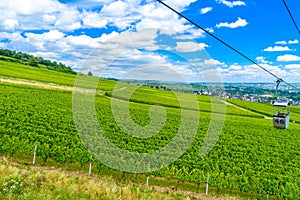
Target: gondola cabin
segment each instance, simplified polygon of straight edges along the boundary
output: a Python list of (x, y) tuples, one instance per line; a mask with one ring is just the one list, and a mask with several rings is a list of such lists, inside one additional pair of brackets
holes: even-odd
[(273, 105), (274, 106), (273, 111), (273, 124), (275, 128), (283, 129), (287, 129), (289, 124), (290, 116), (290, 103), (291, 102), (283, 100), (285, 101), (275, 101)]

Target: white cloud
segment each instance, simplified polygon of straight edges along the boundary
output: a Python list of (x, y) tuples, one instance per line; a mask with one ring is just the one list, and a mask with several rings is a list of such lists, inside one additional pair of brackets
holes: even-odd
[(115, 37), (119, 35), (119, 33), (118, 33), (114, 31), (109, 34), (103, 33), (100, 38), (97, 39), (98, 41), (104, 43), (102, 42), (106, 42), (106, 41)]
[(282, 40), (284, 41), (278, 41), (274, 43), (276, 44), (284, 45), (289, 44), (299, 44), (299, 41), (296, 39), (292, 40), (287, 41), (289, 42)]
[(147, 18), (163, 20), (164, 19), (169, 19), (174, 17), (174, 13), (172, 11), (168, 10), (164, 7), (156, 7), (155, 4), (146, 4), (138, 8), (138, 12), (143, 16)]
[(59, 59), (59, 55), (53, 52), (43, 52), (40, 51), (31, 53), (30, 54), (37, 57), (42, 57), (46, 59), (50, 59), (50, 60), (54, 58)]
[(275, 46), (273, 47), (268, 47), (262, 51), (270, 52), (283, 51), (292, 51), (289, 47), (285, 46)]
[(87, 47), (94, 48), (98, 46), (97, 40), (86, 35), (81, 35), (79, 36), (68, 36), (67, 35), (66, 40), (68, 43), (69, 44), (73, 46), (73, 45), (78, 46), (83, 46)]
[(19, 41), (23, 39), (23, 38), (20, 33), (16, 32), (12, 33), (4, 32), (0, 32), (0, 40), (4, 40), (6, 39), (12, 41)]
[(248, 23), (245, 19), (239, 18), (234, 22), (230, 23), (226, 22), (222, 22), (216, 25), (217, 28), (225, 27), (232, 28), (243, 27), (247, 25)]
[(177, 42), (176, 45), (177, 43), (176, 49), (175, 47), (176, 51), (181, 52), (192, 52), (201, 51), (208, 47), (208, 45), (204, 43), (187, 42)]
[(286, 45), (288, 43), (285, 41), (276, 41), (275, 44)]
[(215, 32), (214, 31), (214, 29), (212, 28), (206, 28), (207, 31), (211, 33)]
[(49, 30), (51, 31), (41, 34), (29, 33), (25, 33), (25, 38), (22, 40), (27, 42), (34, 46), (39, 50), (44, 50), (46, 49), (45, 44), (48, 42), (56, 42), (64, 37), (65, 34), (57, 30)]
[(79, 11), (75, 9), (67, 9), (69, 10), (62, 11), (57, 17), (57, 19), (54, 25), (57, 28), (61, 30), (68, 31), (73, 31), (77, 29), (81, 28), (81, 24), (80, 17), (81, 15)]
[(156, 44), (155, 38), (157, 37), (157, 33), (155, 29), (143, 29), (143, 30), (136, 32), (128, 31), (120, 33), (117, 37), (114, 37), (112, 38), (108, 41), (107, 42), (115, 44), (117, 44), (121, 47), (126, 48), (130, 48), (134, 47), (137, 48), (152, 49), (150, 50), (158, 49), (158, 47)]
[(216, 0), (217, 3), (223, 4), (231, 8), (235, 7), (236, 6), (244, 6), (246, 5), (245, 2), (241, 1), (234, 1), (230, 2), (232, 1), (222, 0)]
[(94, 12), (95, 13), (87, 13), (87, 15), (83, 20), (83, 24), (88, 27), (98, 28), (102, 28), (106, 26), (108, 23), (108, 21), (107, 20), (102, 18), (99, 14)]
[(3, 1), (2, 2), (4, 3), (0, 3), (0, 7), (3, 8), (5, 5), (7, 9), (10, 9), (11, 13), (14, 13), (22, 15), (30, 15), (38, 13), (51, 12), (59, 11), (57, 10), (65, 7), (64, 5), (55, 0), (42, 0), (44, 1), (36, 0), (25, 0), (27, 1), (19, 0), (11, 0), (7, 2)]
[(64, 37), (64, 33), (61, 32), (57, 30), (49, 30), (51, 31), (41, 34), (29, 33), (25, 33), (26, 38), (28, 39), (32, 39), (40, 41), (56, 41)]
[(129, 5), (127, 3), (120, 0), (117, 0), (108, 5), (106, 5), (102, 8), (101, 12), (106, 15), (111, 16), (120, 17), (125, 16), (128, 11)]
[[(266, 73), (260, 68), (256, 65), (252, 64), (253, 65), (248, 65), (242, 66), (236, 63), (235, 63), (228, 68), (228, 70), (224, 69), (222, 70), (222, 74), (225, 80), (225, 81), (232, 82), (269, 82), (274, 81), (274, 77), (267, 73)], [(275, 66), (268, 64), (259, 64), (266, 69), (271, 71), (276, 74), (280, 74), (282, 77), (287, 75), (287, 72), (277, 66)]]
[[(13, 30), (41, 30), (53, 26), (56, 20), (59, 20), (59, 15), (64, 12), (72, 14), (72, 12), (76, 9), (63, 4), (56, 0), (42, 0), (44, 1), (36, 0), (29, 0), (25, 1), (21, 0), (11, 0), (7, 2), (3, 1), (0, 2), (0, 13), (1, 11), (0, 20), (3, 23), (0, 23), (0, 29), (7, 31), (11, 31), (13, 27), (5, 26), (4, 22), (9, 19), (14, 20), (14, 23), (9, 23), (14, 25)], [(68, 19), (71, 15), (66, 15), (62, 18)], [(61, 23), (62, 27), (66, 25), (68, 26), (70, 24), (62, 24)], [(75, 23), (74, 21), (71, 23)], [(18, 21), (18, 23), (15, 22)]]
[(56, 20), (57, 19), (56, 16), (47, 14), (44, 14), (43, 17), (43, 21), (47, 23), (54, 23)]
[[(184, 34), (186, 37), (193, 38), (203, 37), (203, 32), (195, 29), (192, 25), (186, 23), (186, 20), (180, 18), (174, 13), (167, 8), (159, 4), (152, 4), (150, 3), (137, 7), (136, 10), (137, 15), (133, 15), (137, 22), (135, 26), (137, 30), (147, 29), (151, 28), (152, 29), (157, 29), (161, 31), (167, 32), (171, 34)], [(177, 1), (172, 2), (175, 4), (180, 3), (181, 7), (185, 7), (189, 3), (185, 1), (176, 2)], [(120, 19), (123, 21), (125, 19)]]
[(163, 2), (170, 6), (178, 11), (182, 11), (192, 3), (198, 1), (196, 0), (164, 0)]
[(295, 40), (289, 40), (288, 43), (291, 44), (299, 44), (299, 42), (296, 38)]
[(11, 31), (15, 30), (16, 27), (20, 25), (19, 24), (18, 20), (14, 19), (5, 19), (3, 23), (4, 29), (7, 30)]
[(257, 58), (256, 56), (256, 60), (260, 63), (264, 63), (265, 64), (270, 63), (264, 59), (266, 58), (262, 56), (258, 56)]
[(279, 56), (277, 57), (277, 61), (285, 62), (296, 61), (300, 61), (300, 56), (298, 56), (290, 54), (284, 54), (286, 55)]
[[(147, 18), (143, 18), (136, 26), (136, 30), (151, 29), (164, 30), (179, 34), (186, 33), (192, 33), (193, 29), (194, 30), (190, 25), (186, 25), (183, 23), (185, 22), (180, 19), (175, 18), (158, 20), (156, 19)], [(173, 25), (176, 24), (176, 26)], [(196, 32), (199, 33), (199, 32), (200, 31)]]
[(205, 59), (203, 63), (204, 63), (204, 65), (212, 66), (219, 65), (225, 65), (225, 63), (218, 61), (220, 60), (210, 59)]
[(206, 7), (204, 8), (203, 8), (200, 10), (201, 14), (205, 14), (211, 11), (212, 11), (213, 8), (211, 7)]
[(300, 70), (300, 64), (288, 64), (290, 65), (286, 65), (285, 68), (285, 69), (294, 70)]
[(243, 69), (243, 67), (237, 64), (234, 64), (232, 65), (227, 69), (232, 70), (239, 70)]

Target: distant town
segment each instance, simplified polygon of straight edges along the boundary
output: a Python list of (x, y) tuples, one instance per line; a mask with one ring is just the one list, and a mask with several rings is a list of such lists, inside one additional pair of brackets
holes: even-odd
[[(189, 93), (193, 93), (199, 95), (216, 96), (218, 97), (234, 99), (247, 101), (268, 103), (277, 98), (283, 98), (289, 99), (292, 104), (295, 105), (300, 106), (300, 89), (298, 91), (282, 83), (279, 87), (277, 93), (277, 97), (276, 96), (276, 83), (213, 83), (193, 83), (189, 84), (183, 83), (173, 83), (167, 82), (149, 81), (127, 80), (122, 80), (132, 83), (136, 83), (142, 86), (164, 90), (179, 91)], [(294, 85), (299, 88), (300, 88), (300, 83)]]

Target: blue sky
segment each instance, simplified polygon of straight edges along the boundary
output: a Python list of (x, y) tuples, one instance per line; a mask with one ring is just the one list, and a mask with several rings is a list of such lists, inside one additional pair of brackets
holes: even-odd
[[(91, 70), (97, 75), (102, 76), (120, 78), (151, 79), (168, 80), (203, 81), (249, 82), (271, 82), (275, 79), (216, 40), (179, 17), (161, 4), (154, 0), (88, 0), (84, 1), (74, 0), (12, 0), (8, 1), (0, 0), (0, 47), (24, 52), (62, 62), (78, 70), (85, 72)], [(286, 10), (282, 0), (252, 0), (248, 1), (216, 0), (165, 0), (165, 2), (209, 31), (260, 64), (268, 70), (289, 82), (300, 82), (300, 36)], [(300, 9), (299, 2), (292, 0), (285, 0), (289, 7), (299, 27), (300, 25)]]

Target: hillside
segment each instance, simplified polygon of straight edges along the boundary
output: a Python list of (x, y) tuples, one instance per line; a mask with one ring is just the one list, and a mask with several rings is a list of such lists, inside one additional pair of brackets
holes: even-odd
[[(300, 125), (292, 122), (288, 130), (278, 130), (273, 128), (271, 120), (263, 118), (272, 114), (272, 108), (265, 104), (238, 101), (232, 100), (226, 105), (223, 101), (205, 96), (196, 96), (192, 94), (182, 94), (142, 87), (138, 88), (130, 97), (125, 96), (127, 89), (134, 88), (133, 84), (115, 82), (111, 80), (99, 79), (95, 97), (96, 116), (107, 138), (118, 147), (131, 152), (146, 153), (153, 152), (168, 145), (173, 139), (180, 128), (182, 116), (188, 120), (186, 130), (196, 130), (196, 135), (186, 152), (170, 165), (158, 170), (139, 175), (153, 177), (153, 179), (175, 180), (175, 188), (186, 187), (190, 190), (204, 193), (208, 173), (211, 194), (223, 195), (227, 194), (252, 199), (262, 199), (269, 195), (269, 199), (300, 199)], [(91, 156), (84, 146), (75, 126), (72, 105), (72, 88), (76, 79), (76, 75), (63, 73), (42, 68), (36, 68), (18, 63), (0, 60), (0, 93), (1, 97), (0, 122), (0, 154), (18, 160), (32, 160), (34, 146), (37, 145), (37, 161), (39, 165), (61, 166), (72, 168), (75, 164), (79, 170), (86, 169), (90, 162), (93, 163), (93, 171), (100, 175), (104, 173), (109, 175), (122, 174), (106, 166)], [(136, 123), (146, 127), (153, 120), (149, 116), (149, 109), (160, 105), (165, 107), (166, 119), (161, 130), (149, 138), (140, 138), (131, 136), (118, 126), (113, 113), (112, 104), (118, 106), (121, 116), (125, 116), (126, 106), (130, 109), (130, 117)], [(225, 116), (224, 126), (216, 144), (205, 158), (199, 158), (199, 152), (211, 123), (217, 121)], [(293, 108), (292, 118), (296, 122), (300, 121), (300, 112), (298, 108)], [(83, 89), (88, 89), (91, 84), (88, 78)], [(184, 145), (187, 138), (183, 138), (178, 146)], [(179, 103), (178, 94), (183, 100), (184, 104)], [(199, 117), (199, 126), (193, 126)], [(92, 144), (96, 139), (90, 138)], [(124, 174), (130, 177), (135, 175), (130, 174)]]
[(8, 49), (0, 49), (0, 60), (2, 60), (16, 63), (20, 63), (26, 65), (27, 65), (38, 68), (42, 68), (55, 71), (64, 72), (62, 73), (76, 74), (76, 73), (72, 68), (61, 63), (57, 63), (56, 61), (52, 61), (41, 57), (36, 57), (32, 55), (20, 52), (16, 52)]
[(36, 199), (50, 200), (55, 199), (87, 199), (91, 200), (102, 199), (119, 199), (119, 198), (127, 200), (140, 199), (147, 200), (145, 199), (168, 200), (172, 199), (176, 200), (197, 198), (215, 200), (234, 200), (237, 198), (231, 197), (206, 196), (202, 194), (178, 190), (177, 192), (169, 191), (169, 188), (157, 187), (148, 187), (131, 183), (117, 183), (117, 181), (111, 178), (103, 176), (91, 176), (81, 173), (69, 171), (65, 171), (61, 169), (47, 167), (25, 166), (19, 163), (12, 162), (5, 158), (0, 157), (0, 170), (1, 174), (0, 179), (1, 184), (0, 189), (1, 198), (10, 199), (17, 199), (19, 198), (27, 200)]

